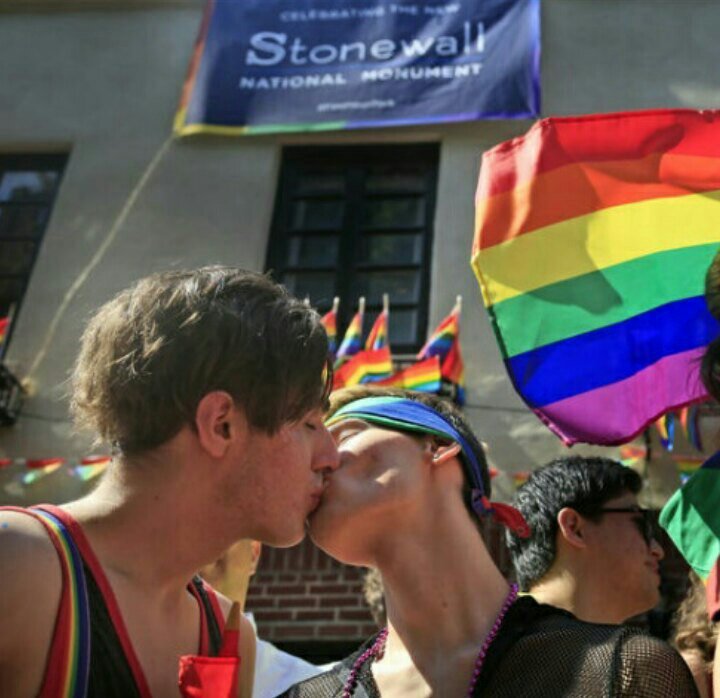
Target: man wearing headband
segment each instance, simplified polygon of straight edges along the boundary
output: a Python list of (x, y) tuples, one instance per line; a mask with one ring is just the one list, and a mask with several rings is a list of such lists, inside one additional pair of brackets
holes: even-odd
[(434, 396), (363, 387), (335, 393), (326, 422), (340, 452), (340, 467), (330, 475), (321, 505), (309, 518), (310, 535), (318, 546), (343, 563), (379, 568), (384, 583), (388, 625), (331, 671), (296, 685), (283, 695), (289, 698), (349, 696), (394, 698), (418, 696), (490, 696), (497, 698), (576, 696), (696, 696), (693, 680), (681, 658), (667, 645), (630, 628), (582, 623), (566, 612), (517, 595), (517, 587), (508, 583), (494, 564), (480, 534), (478, 524), (490, 516), (521, 536), (529, 534), (522, 516), (510, 507), (491, 502), (488, 469), (483, 448), (456, 407)]

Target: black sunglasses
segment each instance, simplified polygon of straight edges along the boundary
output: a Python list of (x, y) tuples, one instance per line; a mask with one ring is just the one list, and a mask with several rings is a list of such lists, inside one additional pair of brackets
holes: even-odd
[(599, 514), (610, 513), (632, 513), (640, 516), (632, 517), (634, 521), (647, 545), (650, 546), (653, 540), (657, 540), (657, 532), (655, 524), (654, 514), (652, 510), (636, 506), (629, 506), (627, 507), (611, 507), (599, 509), (595, 513)]

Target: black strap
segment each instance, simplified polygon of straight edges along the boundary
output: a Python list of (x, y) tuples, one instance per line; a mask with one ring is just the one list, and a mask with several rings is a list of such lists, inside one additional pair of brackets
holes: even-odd
[(192, 583), (197, 591), (202, 604), (207, 621), (209, 644), (209, 656), (218, 656), (222, 643), (222, 634), (220, 630), (213, 606), (205, 589), (203, 580), (197, 575), (192, 578)]

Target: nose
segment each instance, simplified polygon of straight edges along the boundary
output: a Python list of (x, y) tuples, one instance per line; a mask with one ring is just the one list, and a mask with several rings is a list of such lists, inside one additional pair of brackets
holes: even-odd
[(653, 538), (650, 545), (650, 551), (651, 555), (657, 559), (658, 561), (663, 559), (665, 557), (665, 553), (663, 548), (657, 540)]
[(316, 432), (318, 438), (313, 461), (313, 470), (321, 472), (326, 475), (331, 473), (339, 467), (339, 456), (337, 446), (328, 429), (323, 423)]

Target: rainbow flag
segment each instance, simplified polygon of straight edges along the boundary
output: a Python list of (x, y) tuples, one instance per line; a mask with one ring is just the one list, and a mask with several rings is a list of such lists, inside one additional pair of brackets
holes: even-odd
[(358, 311), (350, 322), (336, 355), (336, 367), (340, 366), (351, 357), (358, 353), (362, 347), (362, 338), (363, 312)]
[(658, 433), (663, 448), (668, 451), (672, 451), (674, 447), (675, 435), (675, 415), (670, 411), (655, 421), (655, 427)]
[(720, 475), (720, 451), (703, 464), (669, 500), (660, 513), (659, 521), (683, 556), (693, 569), (703, 580), (707, 579), (720, 554)]
[(441, 386), (441, 368), (439, 356), (433, 356), (424, 360), (419, 361), (383, 380), (377, 382), (377, 386), (394, 387), (421, 392), (437, 393)]
[(624, 466), (633, 468), (642, 464), (647, 458), (647, 448), (631, 445), (625, 445), (619, 449), (619, 457), (620, 461)]
[(460, 308), (458, 303), (448, 316), (442, 320), (416, 357), (421, 360), (437, 356), (441, 363), (441, 378), (456, 386), (455, 401), (461, 405), (465, 403), (464, 380), (464, 364), (461, 353), (460, 344), (460, 330), (459, 326)]
[(545, 119), (534, 125), (526, 135), (500, 145), (484, 154), (477, 195), (476, 228), (472, 260), (510, 377), (523, 400), (566, 443), (584, 442), (611, 445), (629, 441), (663, 413), (705, 397), (697, 363), (707, 343), (718, 334), (718, 324), (708, 311), (703, 296), (705, 272), (718, 249), (720, 238), (720, 111), (658, 110), (642, 112)]
[(701, 451), (703, 450), (702, 442), (699, 425), (699, 410), (697, 405), (685, 407), (680, 411), (679, 418), (682, 427), (687, 440), (696, 450)]
[(378, 316), (367, 338), (365, 345), (365, 350), (375, 350), (380, 349), (388, 345), (388, 312), (383, 310)]
[(333, 389), (336, 390), (343, 387), (349, 387), (363, 383), (378, 382), (392, 373), (392, 360), (389, 347), (385, 345), (382, 349), (360, 351), (338, 368), (334, 375)]
[(673, 458), (679, 475), (681, 484), (684, 485), (700, 468), (703, 462), (703, 458), (690, 456), (674, 456)]
[(0, 347), (4, 342), (9, 328), (9, 324), (10, 318), (8, 317), (0, 317)]
[(325, 328), (327, 334), (329, 353), (334, 359), (337, 348), (337, 311), (333, 309), (321, 317), (321, 322)]

